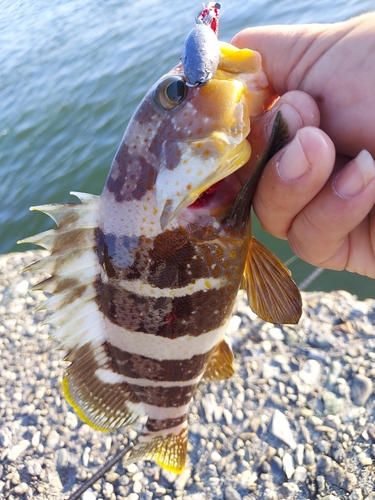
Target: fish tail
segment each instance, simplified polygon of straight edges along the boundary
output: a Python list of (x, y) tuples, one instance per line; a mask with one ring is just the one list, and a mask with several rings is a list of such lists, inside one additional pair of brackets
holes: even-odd
[(143, 432), (137, 439), (128, 455), (122, 463), (124, 467), (141, 460), (147, 460), (154, 461), (163, 468), (171, 472), (178, 474), (184, 470), (186, 461), (188, 436), (187, 421), (185, 421), (175, 427), (156, 432), (149, 431), (146, 424)]

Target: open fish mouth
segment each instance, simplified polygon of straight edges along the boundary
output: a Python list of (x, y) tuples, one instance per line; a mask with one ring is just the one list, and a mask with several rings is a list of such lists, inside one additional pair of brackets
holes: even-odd
[(216, 168), (207, 173), (202, 170), (202, 180), (195, 179), (194, 183), (187, 183), (185, 188), (179, 190), (179, 196), (169, 196), (168, 190), (164, 193), (162, 188), (158, 190), (157, 185), (157, 197), (161, 206), (160, 224), (163, 231), (167, 228), (174, 219), (186, 208), (200, 208), (206, 204), (212, 194), (216, 192), (219, 187), (221, 182), (246, 164), (251, 155), (251, 147), (248, 141), (244, 139), (227, 153)]

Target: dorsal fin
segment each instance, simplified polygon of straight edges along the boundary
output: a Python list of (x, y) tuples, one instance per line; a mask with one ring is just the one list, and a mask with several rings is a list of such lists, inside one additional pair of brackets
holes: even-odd
[(55, 294), (37, 309), (43, 308), (53, 313), (45, 320), (60, 326), (54, 334), (54, 338), (61, 340), (61, 347), (69, 351), (67, 358), (71, 363), (67, 370), (68, 373), (63, 382), (64, 393), (68, 401), (86, 423), (101, 431), (111, 431), (133, 423), (144, 413), (144, 408), (132, 391), (122, 375), (116, 371), (106, 347), (108, 325), (105, 317), (99, 309), (97, 298), (97, 278), (102, 270), (96, 253), (96, 229), (99, 223), (99, 200), (97, 196), (75, 193), (83, 203), (47, 205), (33, 208), (47, 214), (58, 223), (58, 229), (47, 231), (23, 241), (38, 244), (51, 251), (51, 255), (32, 265), (27, 269), (40, 269), (52, 275), (34, 288)]
[(222, 380), (230, 378), (234, 373), (233, 362), (234, 358), (232, 350), (226, 338), (224, 338), (217, 346), (215, 350), (210, 359), (205, 371), (203, 378), (206, 381)]

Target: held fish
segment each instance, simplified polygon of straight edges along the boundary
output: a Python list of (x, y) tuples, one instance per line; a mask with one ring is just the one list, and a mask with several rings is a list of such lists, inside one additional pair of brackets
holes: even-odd
[[(258, 53), (217, 42), (217, 64), (207, 64), (207, 54), (211, 54), (212, 36), (197, 37), (193, 30), (184, 45), (195, 52), (157, 82), (145, 97), (132, 117), (113, 162), (103, 193), (99, 196), (74, 193), (82, 202), (41, 206), (33, 208), (52, 216), (59, 228), (23, 240), (45, 247), (51, 254), (28, 268), (47, 272), (51, 275), (34, 288), (53, 294), (40, 308), (52, 311), (47, 321), (60, 326), (55, 335), (68, 352), (69, 367), (62, 386), (67, 399), (84, 421), (100, 431), (112, 431), (133, 424), (143, 415), (148, 418), (126, 461), (126, 465), (142, 459), (154, 460), (167, 470), (180, 473), (185, 465), (187, 445), (187, 419), (189, 403), (199, 381), (228, 379), (233, 373), (233, 354), (225, 334), (237, 293), (244, 278), (251, 308), (265, 320), (277, 323), (297, 323), (301, 313), (301, 298), (289, 272), (276, 257), (251, 236), (250, 215), (252, 195), (267, 160), (282, 147), (287, 138), (287, 127), (281, 116), (277, 117), (270, 142), (253, 176), (241, 187), (234, 173), (249, 160), (252, 148), (246, 139), (250, 130), (250, 118), (262, 114), (273, 98)], [(211, 68), (203, 79), (194, 77), (197, 68)], [(198, 28), (211, 30), (210, 24), (203, 24)]]

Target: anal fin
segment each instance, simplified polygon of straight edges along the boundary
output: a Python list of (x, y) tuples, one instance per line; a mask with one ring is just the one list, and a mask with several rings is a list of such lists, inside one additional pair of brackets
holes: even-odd
[(234, 358), (232, 350), (226, 338), (224, 338), (217, 346), (211, 357), (204, 373), (203, 378), (206, 381), (222, 380), (230, 378), (234, 373), (233, 362)]
[(287, 324), (296, 324), (301, 316), (302, 310), (302, 301), (300, 293), (297, 286), (291, 278), (291, 274), (287, 267), (269, 250), (253, 237), (252, 238), (248, 250), (245, 267), (245, 274), (247, 294), (250, 307), (258, 316), (264, 320), (272, 323)]
[(83, 421), (98, 430), (105, 432), (112, 431), (124, 427), (133, 423), (144, 413), (143, 406), (138, 400), (120, 374), (114, 372), (103, 345), (93, 346), (90, 342), (80, 347), (75, 348), (69, 353), (68, 358), (71, 363), (67, 370), (68, 374), (63, 381), (64, 395)]

